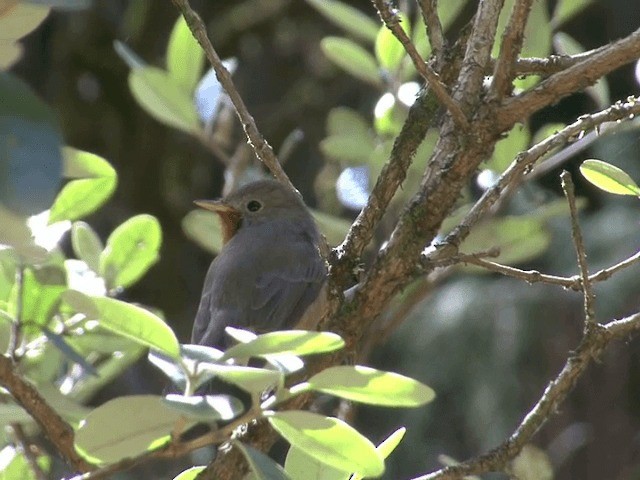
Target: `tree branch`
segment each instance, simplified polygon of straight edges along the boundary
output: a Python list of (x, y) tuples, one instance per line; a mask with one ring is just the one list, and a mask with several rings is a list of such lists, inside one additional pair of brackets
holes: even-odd
[(53, 410), (33, 386), (21, 378), (14, 370), (12, 360), (0, 354), (0, 384), (6, 388), (19, 405), (23, 407), (34, 419), (47, 437), (52, 442), (56, 449), (75, 470), (86, 472), (94, 468), (82, 459), (74, 449), (74, 432), (70, 425), (61, 418), (55, 410)]
[(437, 12), (437, 0), (418, 0), (422, 15), (426, 28), (427, 35), (433, 53), (438, 61), (438, 62), (442, 59), (445, 43), (445, 39), (441, 22)]
[(524, 33), (533, 0), (517, 0), (514, 5), (509, 21), (504, 31), (499, 56), (495, 64), (490, 96), (496, 99), (500, 99), (510, 93), (512, 89), (512, 81), (514, 77), (514, 67), (515, 61), (522, 48), (524, 37)]

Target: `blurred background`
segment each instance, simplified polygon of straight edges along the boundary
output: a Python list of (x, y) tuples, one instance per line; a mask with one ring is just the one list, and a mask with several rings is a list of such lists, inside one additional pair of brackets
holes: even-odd
[[(104, 240), (122, 221), (140, 212), (156, 216), (161, 224), (163, 240), (159, 260), (138, 283), (120, 293), (119, 298), (158, 308), (184, 343), (188, 341), (205, 274), (216, 247), (201, 248), (209, 233), (193, 232), (193, 199), (218, 197), (231, 177), (240, 182), (258, 175), (260, 167), (249, 154), (238, 122), (220, 110), (208, 141), (167, 125), (149, 114), (131, 92), (128, 78), (135, 60), (164, 69), (167, 43), (179, 14), (171, 2), (146, 0), (96, 0), (78, 9), (53, 10), (40, 26), (22, 40), (23, 56), (8, 70), (29, 86), (56, 114), (65, 144), (100, 155), (109, 161), (118, 173), (118, 189), (106, 205), (85, 219)], [(401, 425), (408, 426), (408, 435), (390, 458), (385, 479), (409, 478), (439, 467), (443, 454), (458, 460), (486, 451), (509, 435), (577, 345), (582, 329), (582, 297), (577, 293), (469, 270), (444, 272), (428, 284), (421, 280), (403, 292), (381, 321), (386, 341), (368, 346), (368, 364), (415, 377), (434, 388), (438, 398), (425, 408), (409, 410), (356, 407), (354, 425), (376, 444)], [(354, 76), (332, 59), (329, 37), (352, 38), (354, 32), (339, 26), (310, 0), (191, 1), (206, 23), (213, 44), (222, 58), (236, 60), (234, 80), (265, 138), (287, 159), (283, 166), (310, 206), (330, 216), (325, 221), (334, 242), (356, 216), (376, 171), (385, 157), (406, 113), (398, 88), (417, 79), (411, 71), (381, 70), (379, 81)], [(640, 396), (639, 341), (613, 345), (585, 375), (561, 410), (535, 439), (535, 445), (546, 452), (558, 479), (640, 479)], [(526, 244), (527, 255), (517, 254), (509, 263), (567, 277), (577, 273), (567, 216), (551, 214), (545, 207), (562, 198), (558, 176), (561, 167), (572, 171), (584, 204), (582, 222), (591, 271), (615, 264), (638, 250), (639, 199), (615, 197), (591, 187), (577, 174), (577, 165), (586, 158), (600, 158), (624, 169), (636, 180), (640, 179), (640, 133), (635, 128), (622, 128), (599, 139), (554, 168), (526, 183), (500, 214), (525, 216), (537, 211), (536, 245)], [(560, 19), (557, 8), (562, 2), (535, 2), (552, 40), (541, 51), (569, 52), (596, 47), (631, 33), (640, 25), (640, 1), (600, 0), (581, 2), (578, 11)], [(504, 145), (503, 157), (489, 160), (487, 171), (499, 173), (518, 150), (525, 148), (539, 132), (639, 92), (633, 64), (611, 74), (598, 89), (575, 95), (537, 114)], [(639, 310), (640, 284), (635, 266), (596, 286), (598, 319), (603, 321)], [(95, 405), (117, 394), (161, 390), (160, 376), (139, 365), (92, 399)], [(371, 151), (357, 152), (329, 138), (339, 130), (341, 114), (363, 124), (355, 135), (370, 136)], [(378, 243), (391, 231), (395, 213), (414, 188), (428, 155), (428, 146), (377, 235)], [(447, 35), (452, 41), (474, 12), (475, 2), (458, 2), (449, 15)], [(347, 4), (378, 23), (370, 1), (351, 0)], [(478, 197), (486, 186), (480, 174), (478, 182), (469, 185), (461, 205)], [(419, 20), (414, 2), (398, 2), (412, 23)], [(359, 45), (374, 54), (374, 42), (358, 39)], [(397, 105), (381, 105), (381, 99), (390, 92)], [(242, 165), (241, 173), (231, 171), (229, 164)], [(384, 327), (398, 318), (399, 328)], [(71, 254), (68, 239), (63, 247)]]

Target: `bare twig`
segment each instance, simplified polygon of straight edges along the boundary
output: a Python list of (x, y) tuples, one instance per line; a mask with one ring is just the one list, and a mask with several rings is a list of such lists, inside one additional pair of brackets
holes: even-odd
[(574, 55), (551, 55), (545, 58), (527, 57), (517, 59), (514, 68), (514, 75), (531, 75), (535, 74), (543, 76), (548, 76), (564, 70), (580, 62), (587, 60), (607, 46), (605, 45), (592, 50)]
[(461, 128), (468, 129), (469, 125), (468, 120), (458, 104), (450, 97), (446, 87), (442, 82), (438, 74), (434, 71), (431, 68), (420, 55), (411, 40), (401, 26), (397, 17), (391, 9), (386, 0), (372, 0), (381, 18), (385, 24), (403, 46), (414, 64), (418, 72), (430, 86), (438, 100), (450, 113), (455, 123)]
[(293, 190), (297, 191), (282, 168), (271, 147), (260, 133), (254, 120), (234, 84), (230, 74), (223, 64), (207, 35), (206, 28), (201, 18), (191, 7), (188, 0), (172, 0), (184, 17), (186, 22), (194, 36), (204, 50), (207, 57), (216, 74), (218, 81), (223, 85), (233, 104), (248, 140), (258, 158), (262, 161), (278, 180), (287, 185)]
[(426, 475), (414, 478), (413, 480), (457, 480), (469, 475), (474, 475), (488, 472), (503, 471), (509, 462), (518, 455), (523, 448), (546, 421), (556, 412), (561, 404), (573, 389), (577, 381), (594, 358), (598, 358), (613, 339), (620, 339), (640, 331), (640, 313), (636, 313), (621, 320), (615, 320), (603, 325), (596, 324), (584, 336), (578, 347), (568, 359), (559, 374), (550, 382), (532, 410), (527, 414), (509, 438), (496, 448), (482, 455), (473, 458), (454, 466), (449, 466)]
[(35, 388), (20, 377), (14, 370), (12, 361), (4, 356), (0, 356), (0, 385), (7, 389), (16, 401), (21, 406), (33, 417), (49, 440), (53, 443), (57, 450), (74, 469), (85, 472), (92, 470), (92, 466), (83, 460), (74, 449), (74, 432), (70, 425), (61, 418), (42, 397)]
[(445, 41), (442, 24), (437, 12), (437, 0), (418, 0), (422, 15), (426, 28), (427, 35), (433, 53), (439, 62), (442, 58)]
[(591, 115), (581, 117), (575, 122), (527, 150), (519, 154), (512, 163), (493, 186), (484, 192), (482, 196), (474, 205), (459, 225), (448, 234), (442, 243), (458, 246), (467, 235), (473, 225), (504, 195), (508, 188), (518, 183), (523, 175), (532, 167), (537, 160), (553, 149), (569, 142), (582, 132), (587, 131), (606, 122), (610, 122), (627, 119), (631, 116), (640, 114), (640, 102), (634, 98), (630, 98), (625, 102), (619, 102), (606, 109)]
[(495, 65), (491, 87), (493, 98), (500, 99), (511, 92), (514, 72), (515, 61), (522, 48), (524, 37), (524, 32), (533, 0), (517, 0), (514, 5), (509, 21), (504, 31), (501, 46), (500, 53)]
[(18, 422), (10, 425), (17, 446), (17, 450), (22, 453), (33, 476), (38, 480), (48, 480), (45, 474), (37, 462), (37, 458), (35, 453), (32, 449), (27, 438), (23, 428)]
[(595, 297), (589, 277), (585, 248), (580, 226), (579, 226), (577, 210), (575, 199), (575, 188), (569, 172), (565, 170), (561, 174), (561, 179), (562, 187), (568, 202), (569, 206), (571, 222), (572, 236), (577, 257), (583, 292), (584, 302), (585, 319), (587, 323), (595, 322), (595, 306), (594, 308)]

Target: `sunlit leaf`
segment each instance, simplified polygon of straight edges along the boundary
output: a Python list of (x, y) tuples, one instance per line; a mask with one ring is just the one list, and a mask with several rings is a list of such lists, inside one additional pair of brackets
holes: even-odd
[[(395, 431), (380, 444), (376, 448), (376, 449), (384, 459), (388, 458), (389, 456), (395, 449), (399, 444), (404, 436), (406, 432), (406, 428), (402, 427)], [(355, 474), (348, 480), (362, 480), (363, 478), (360, 474)]]
[(177, 20), (171, 32), (167, 49), (167, 69), (170, 75), (188, 92), (192, 92), (200, 78), (205, 58), (204, 51), (194, 37), (182, 15)]
[(75, 435), (75, 448), (88, 462), (100, 464), (112, 463), (130, 457), (134, 457), (152, 449), (159, 447), (170, 440), (170, 435), (175, 425), (181, 419), (182, 414), (166, 406), (160, 396), (150, 395), (136, 395), (116, 398), (105, 403), (91, 412), (82, 423)]
[(345, 2), (341, 2), (333, 0), (307, 0), (307, 2), (322, 14), (326, 18), (337, 26), (354, 35), (367, 41), (374, 42), (379, 28), (379, 23), (374, 20), (361, 11), (349, 5)]
[(182, 227), (185, 233), (191, 240), (195, 241), (198, 245), (212, 253), (217, 253), (221, 250), (223, 237), (220, 223), (216, 215), (201, 209), (190, 211), (182, 220)]
[(197, 112), (190, 93), (179, 84), (175, 78), (165, 71), (154, 67), (145, 67), (132, 70), (129, 76), (129, 87), (136, 101), (154, 118), (164, 124), (193, 134), (199, 131), (200, 125)]
[(162, 231), (158, 220), (150, 215), (142, 214), (129, 219), (117, 227), (108, 238), (104, 249), (100, 255), (100, 266), (99, 271), (106, 281), (110, 288), (117, 287), (127, 287), (139, 280), (159, 258), (159, 251), (162, 239)]
[(337, 418), (328, 417), (305, 411), (286, 411), (271, 413), (267, 418), (272, 427), (279, 433), (293, 446), (319, 461), (345, 472), (357, 472), (365, 476), (380, 476), (384, 471), (384, 464), (383, 459), (371, 442), (350, 426)]
[(293, 479), (324, 480), (351, 480), (351, 473), (336, 469), (310, 456), (302, 450), (292, 446), (289, 450), (285, 462), (285, 470)]
[(433, 400), (435, 394), (431, 388), (411, 378), (395, 373), (378, 370), (363, 366), (335, 366), (326, 369), (311, 377), (306, 384), (302, 384), (307, 388), (358, 402), (382, 406), (405, 407), (415, 407), (423, 405)]
[(204, 466), (194, 466), (182, 472), (172, 480), (195, 480), (201, 471), (202, 472), (206, 467)]
[(198, 364), (198, 372), (203, 372), (206, 376), (201, 375), (199, 383), (200, 385), (214, 377), (218, 377), (228, 383), (232, 383), (250, 393), (259, 394), (271, 388), (279, 386), (284, 381), (284, 376), (280, 371), (251, 367), (207, 363)]
[(185, 396), (174, 394), (170, 394), (164, 397), (164, 401), (167, 406), (182, 414), (186, 417), (194, 420), (206, 422), (227, 421), (233, 419), (243, 411), (243, 404), (239, 399), (226, 395)]
[(95, 272), (99, 272), (100, 259), (100, 255), (104, 247), (99, 237), (93, 229), (85, 222), (78, 221), (73, 223), (71, 233), (72, 246), (75, 254), (79, 259), (84, 261)]
[(600, 189), (610, 193), (621, 195), (629, 195), (640, 196), (640, 188), (632, 178), (627, 173), (615, 166), (599, 160), (591, 159), (584, 161), (580, 167), (580, 172), (587, 180)]
[(246, 358), (272, 354), (284, 353), (302, 356), (312, 354), (323, 353), (338, 350), (344, 346), (344, 342), (341, 337), (336, 334), (329, 332), (316, 332), (297, 330), (290, 331), (280, 331), (268, 333), (259, 336), (254, 340), (247, 343), (235, 345), (226, 351), (223, 359), (234, 358)]
[(366, 50), (356, 43), (348, 39), (339, 37), (324, 37), (321, 42), (321, 48), (325, 55), (336, 65), (355, 77), (366, 82), (376, 86), (380, 85), (381, 81), (377, 64), (373, 56)]
[(552, 17), (552, 24), (556, 27), (566, 22), (582, 11), (594, 1), (592, 0), (558, 0), (555, 5)]
[[(402, 59), (406, 56), (406, 52), (403, 46), (388, 27), (382, 25), (377, 35), (375, 43), (375, 50), (376, 58), (381, 67), (393, 72), (400, 66)], [(398, 13), (398, 20), (402, 28), (409, 37), (411, 28), (409, 21), (402, 14)]]

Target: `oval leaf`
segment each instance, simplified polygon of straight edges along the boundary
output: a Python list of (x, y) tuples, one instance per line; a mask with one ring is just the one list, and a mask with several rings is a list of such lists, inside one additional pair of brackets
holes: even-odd
[(100, 255), (104, 247), (100, 239), (96, 233), (87, 223), (78, 221), (73, 223), (71, 231), (71, 238), (73, 250), (78, 259), (83, 260), (93, 271), (98, 272), (100, 263)]
[(232, 419), (242, 412), (244, 408), (242, 402), (237, 398), (227, 395), (186, 396), (175, 394), (168, 394), (163, 400), (167, 406), (182, 414), (187, 417), (197, 421), (210, 422), (214, 422), (222, 420), (227, 421)]
[(352, 478), (351, 473), (336, 469), (311, 457), (301, 450), (292, 446), (288, 451), (285, 462), (285, 470), (289, 475), (295, 479), (324, 480), (349, 480)]
[(375, 41), (379, 26), (378, 22), (375, 21), (359, 10), (344, 3), (332, 0), (307, 0), (307, 2), (317, 10), (322, 15), (335, 25), (360, 38), (371, 42)]
[(254, 475), (253, 480), (287, 480), (291, 478), (282, 468), (282, 467), (268, 456), (256, 449), (237, 441), (233, 444), (240, 449), (245, 457), (250, 468)]
[(201, 471), (205, 470), (206, 466), (194, 466), (182, 472), (172, 480), (195, 480)]
[(431, 388), (411, 378), (395, 373), (382, 371), (363, 366), (336, 366), (325, 369), (308, 380), (308, 388), (318, 391), (338, 396), (349, 400), (381, 406), (412, 407), (423, 405), (433, 400), (435, 393)]
[(191, 97), (191, 93), (184, 88), (166, 71), (153, 67), (145, 67), (132, 70), (129, 76), (129, 86), (133, 95), (142, 108), (157, 120), (166, 125), (191, 133), (199, 132), (200, 126), (197, 113)]
[(159, 257), (159, 251), (162, 239), (162, 233), (160, 225), (157, 219), (150, 215), (143, 214), (132, 217), (117, 227), (107, 239), (106, 246), (100, 256), (100, 273), (105, 279), (110, 288), (117, 287), (127, 287), (139, 280), (152, 265), (156, 263)]
[(234, 358), (245, 358), (284, 353), (302, 356), (305, 355), (329, 352), (343, 348), (344, 344), (344, 340), (336, 334), (329, 332), (314, 332), (299, 330), (293, 330), (289, 331), (279, 331), (260, 335), (255, 339), (247, 343), (239, 344), (232, 347), (225, 352), (223, 359)]
[(355, 77), (376, 86), (380, 85), (381, 81), (378, 67), (374, 58), (369, 52), (359, 45), (349, 39), (337, 37), (325, 37), (321, 42), (321, 48), (327, 58), (332, 61), (335, 65), (341, 68)]
[[(406, 428), (401, 427), (390, 435), (380, 444), (375, 448), (385, 460), (388, 457), (395, 449), (399, 444), (406, 432)], [(354, 474), (349, 480), (362, 480), (362, 476), (358, 474)]]
[(607, 192), (620, 195), (629, 195), (640, 196), (640, 188), (630, 176), (622, 170), (608, 163), (599, 160), (591, 159), (583, 162), (579, 168), (583, 176), (591, 183), (597, 187)]
[(220, 223), (216, 217), (209, 212), (200, 209), (189, 212), (182, 220), (182, 228), (186, 235), (200, 246), (208, 251), (212, 253), (217, 253), (221, 250), (223, 237)]
[(177, 20), (171, 33), (167, 49), (167, 68), (169, 73), (176, 81), (180, 85), (188, 92), (193, 91), (200, 77), (204, 62), (204, 52), (191, 32), (183, 16), (180, 16)]
[[(382, 25), (377, 35), (375, 43), (375, 52), (377, 60), (382, 67), (393, 72), (399, 67), (406, 54), (404, 47), (391, 31), (388, 27)], [(400, 25), (410, 38), (410, 25), (405, 16), (398, 13)]]
[(198, 365), (199, 383), (201, 384), (214, 377), (218, 377), (227, 382), (232, 383), (250, 393), (261, 393), (269, 389), (280, 385), (284, 380), (284, 375), (279, 371), (251, 367), (213, 364), (209, 363), (202, 363)]
[(125, 458), (137, 456), (147, 451), (159, 447), (170, 440), (170, 433), (182, 415), (166, 406), (162, 401), (162, 397), (153, 395), (138, 395), (117, 398), (109, 401), (92, 411), (84, 420), (75, 435), (75, 448), (87, 461), (98, 464), (113, 463)]
[(145, 309), (116, 299), (105, 297), (92, 297), (100, 326), (126, 337), (138, 343), (158, 350), (173, 358), (179, 358), (180, 349), (178, 341), (173, 331), (162, 319)]
[(365, 476), (378, 477), (384, 472), (384, 464), (383, 459), (370, 441), (346, 423), (336, 418), (328, 417), (305, 411), (272, 412), (267, 418), (274, 429), (279, 433), (292, 445), (317, 460), (345, 472), (357, 472)]

